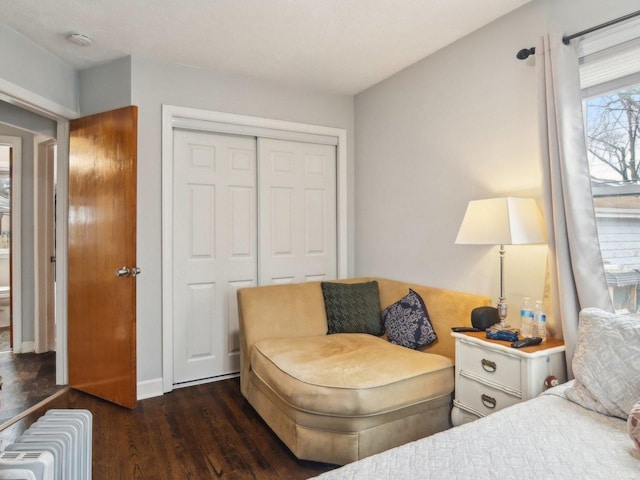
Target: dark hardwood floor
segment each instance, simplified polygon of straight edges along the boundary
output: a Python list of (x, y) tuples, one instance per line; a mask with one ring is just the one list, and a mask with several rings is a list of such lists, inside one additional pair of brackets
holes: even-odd
[[(11, 350), (10, 339), (10, 326), (0, 327), (0, 352), (6, 352)], [(1, 306), (0, 309), (1, 311)]]
[(16, 354), (11, 353), (9, 341), (9, 327), (1, 327), (0, 332), (0, 375), (2, 379), (2, 387), (0, 391), (0, 425), (43, 400), (63, 387), (55, 385), (55, 352), (39, 354), (32, 353)]
[(191, 479), (260, 479), (287, 480), (306, 479), (336, 467), (332, 465), (297, 460), (257, 414), (240, 393), (238, 378), (175, 390), (163, 396), (140, 401), (135, 409), (129, 410), (73, 390), (64, 393), (0, 433), (0, 450), (2, 450), (50, 408), (81, 408), (90, 410), (93, 414), (93, 480), (152, 479), (156, 480)]

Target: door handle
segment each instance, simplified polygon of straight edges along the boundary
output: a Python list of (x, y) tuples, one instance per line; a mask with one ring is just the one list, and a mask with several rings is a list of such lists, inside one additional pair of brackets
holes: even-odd
[(135, 277), (141, 274), (141, 269), (137, 267), (130, 268), (126, 266), (122, 266), (124, 267), (118, 269), (115, 271), (115, 275), (119, 277), (128, 277), (130, 276)]
[(131, 274), (132, 273), (130, 268), (125, 266), (122, 266), (124, 267), (118, 269), (115, 271), (115, 275), (119, 277), (129, 277)]

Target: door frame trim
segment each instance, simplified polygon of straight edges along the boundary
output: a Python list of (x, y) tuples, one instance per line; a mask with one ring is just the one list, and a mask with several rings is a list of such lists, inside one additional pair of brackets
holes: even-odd
[(270, 130), (281, 138), (302, 141), (301, 138), (315, 136), (331, 138), (331, 143), (336, 144), (337, 206), (337, 278), (346, 278), (348, 265), (347, 204), (348, 183), (347, 166), (347, 136), (346, 129), (235, 114), (162, 104), (162, 145), (161, 152), (162, 174), (162, 341), (162, 371), (163, 393), (173, 391), (173, 263), (172, 259), (173, 239), (173, 128), (190, 128), (194, 130), (247, 135), (262, 136)]
[(70, 109), (13, 83), (0, 78), (0, 99), (9, 103), (56, 121), (57, 125), (57, 192), (56, 215), (58, 220), (56, 228), (56, 326), (56, 384), (68, 385), (67, 336), (67, 239), (68, 186), (69, 120), (80, 117), (79, 112)]
[[(21, 258), (22, 253), (21, 243), (21, 213), (22, 209), (21, 202), (15, 200), (20, 198), (22, 190), (20, 181), (13, 182), (15, 178), (21, 179), (22, 175), (22, 138), (15, 136), (0, 136), (0, 144), (9, 146), (13, 151), (11, 178), (11, 245), (10, 249), (11, 261), (11, 313), (13, 318), (22, 319), (22, 263)], [(21, 353), (23, 349), (22, 338), (22, 321), (12, 321), (13, 349), (13, 353)]]
[[(53, 172), (54, 156), (53, 149), (58, 142), (54, 139), (47, 139), (43, 141), (37, 141), (34, 147), (34, 276), (34, 297), (35, 301), (34, 310), (34, 337), (35, 353), (41, 353), (55, 350), (55, 332), (53, 332), (53, 338), (49, 335), (50, 329), (55, 323), (55, 311), (51, 319), (49, 315), (48, 308), (49, 294), (51, 286), (49, 282), (49, 270), (52, 264), (50, 257), (55, 245), (55, 239), (49, 237), (48, 222), (53, 219), (49, 216), (54, 213), (50, 208), (54, 198), (55, 184), (53, 180), (54, 170)], [(51, 231), (55, 232), (55, 223)]]

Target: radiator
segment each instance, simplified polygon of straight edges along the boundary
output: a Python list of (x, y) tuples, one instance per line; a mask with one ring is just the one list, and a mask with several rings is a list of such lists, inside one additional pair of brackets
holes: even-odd
[(92, 438), (92, 414), (88, 410), (74, 409), (51, 409), (30, 426), (14, 443), (8, 445), (0, 456), (0, 480), (91, 480)]

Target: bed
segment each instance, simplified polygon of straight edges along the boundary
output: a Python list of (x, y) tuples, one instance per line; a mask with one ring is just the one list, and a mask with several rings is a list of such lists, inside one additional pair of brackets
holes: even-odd
[(541, 479), (640, 479), (640, 319), (607, 313), (597, 309), (586, 309), (581, 312), (577, 347), (573, 362), (575, 380), (548, 390), (536, 398), (513, 406), (478, 420), (384, 452), (320, 475), (320, 480), (391, 479)]

